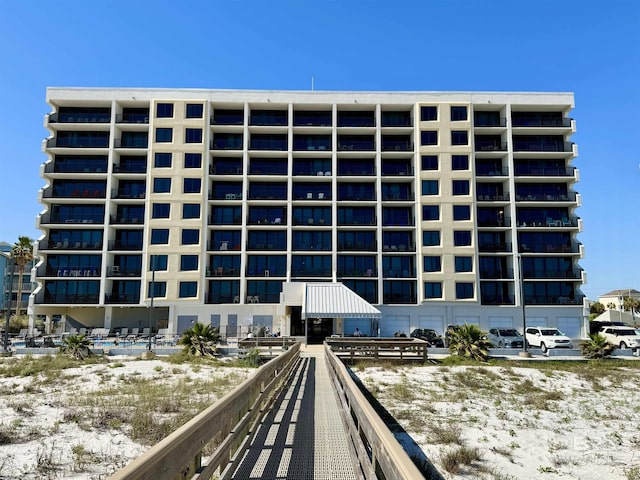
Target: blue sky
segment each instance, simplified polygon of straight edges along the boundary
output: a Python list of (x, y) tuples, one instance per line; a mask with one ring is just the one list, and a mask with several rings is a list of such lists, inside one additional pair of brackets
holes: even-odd
[(591, 299), (612, 289), (640, 288), (640, 154), (637, 145), (640, 134), (640, 2), (631, 0), (592, 1), (588, 0), (399, 0), (395, 1), (327, 0), (257, 1), (141, 0), (36, 0), (22, 1), (0, 0), (0, 241), (14, 242), (20, 234), (38, 238), (34, 217), (41, 209), (36, 196), (43, 183), (38, 170), (45, 157), (41, 150), (41, 140), (49, 135), (42, 124), (46, 111), (45, 94), (46, 86), (211, 88), (309, 90), (313, 76), (316, 90), (564, 91), (575, 92), (577, 132), (573, 139), (578, 144), (580, 180), (576, 187), (584, 202), (576, 212), (584, 221), (584, 231), (579, 236), (587, 255), (581, 262), (589, 278), (582, 291)]

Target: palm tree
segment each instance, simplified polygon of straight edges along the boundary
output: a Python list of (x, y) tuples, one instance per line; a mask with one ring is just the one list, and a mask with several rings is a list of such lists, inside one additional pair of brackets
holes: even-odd
[(196, 323), (194, 326), (184, 331), (178, 343), (183, 346), (185, 350), (191, 355), (202, 356), (214, 356), (216, 352), (216, 345), (220, 337), (217, 328), (212, 328), (211, 326), (200, 323)]
[(483, 362), (487, 361), (489, 357), (488, 349), (492, 346), (486, 336), (486, 332), (483, 332), (477, 325), (469, 324), (464, 324), (450, 332), (449, 343), (450, 352), (464, 357), (471, 358), (475, 360)]
[(60, 351), (69, 355), (73, 358), (78, 360), (82, 360), (92, 354), (90, 349), (91, 343), (89, 339), (84, 334), (78, 335), (69, 335), (62, 339), (63, 344), (60, 348)]
[(590, 339), (581, 344), (581, 350), (584, 356), (589, 359), (598, 358), (603, 358), (611, 355), (617, 346), (609, 344), (604, 336), (597, 333), (589, 335)]
[(11, 249), (11, 257), (15, 266), (17, 267), (18, 273), (18, 287), (16, 311), (16, 316), (19, 316), (22, 297), (23, 277), (26, 266), (34, 259), (33, 252), (33, 240), (26, 236), (19, 236), (17, 241)]

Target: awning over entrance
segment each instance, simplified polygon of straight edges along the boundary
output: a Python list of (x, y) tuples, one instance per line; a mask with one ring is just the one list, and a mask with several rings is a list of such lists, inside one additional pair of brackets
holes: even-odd
[(302, 307), (302, 318), (381, 318), (381, 312), (347, 287), (340, 283), (306, 283), (305, 300)]

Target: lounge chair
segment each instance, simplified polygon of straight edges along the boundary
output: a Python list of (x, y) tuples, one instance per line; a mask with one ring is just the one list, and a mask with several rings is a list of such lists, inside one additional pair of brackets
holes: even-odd
[(120, 330), (119, 334), (117, 336), (122, 339), (122, 338), (126, 338), (128, 335), (128, 331), (129, 333), (128, 327), (122, 327)]
[(137, 327), (133, 327), (135, 328), (132, 328), (131, 332), (126, 338), (126, 340), (131, 341), (135, 341), (138, 336), (139, 329)]

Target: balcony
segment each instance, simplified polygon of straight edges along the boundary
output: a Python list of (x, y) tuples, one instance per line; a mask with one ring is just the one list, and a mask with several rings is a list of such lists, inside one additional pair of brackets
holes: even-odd
[(399, 245), (391, 244), (387, 244), (383, 245), (383, 252), (387, 253), (406, 252), (415, 252), (415, 245), (411, 243), (408, 244), (397, 244)]
[(210, 144), (210, 149), (215, 150), (243, 150), (243, 134), (232, 134), (216, 133), (213, 139)]
[(542, 227), (547, 228), (551, 227), (558, 228), (574, 228), (578, 227), (579, 217), (575, 217), (564, 217), (558, 218), (550, 217), (546, 218), (538, 217), (525, 220), (518, 220), (517, 227)]
[(332, 124), (332, 113), (329, 111), (294, 111), (294, 116), (293, 125), (297, 127), (302, 126), (325, 127), (330, 127)]
[(475, 145), (475, 150), (478, 151), (488, 152), (503, 151), (507, 151), (507, 142), (498, 141), (490, 140), (479, 140), (476, 136)]
[(525, 279), (559, 279), (576, 280), (580, 280), (582, 277), (583, 270), (578, 269), (560, 270), (548, 270), (524, 269), (523, 273)]
[(479, 273), (481, 279), (513, 279), (514, 275), (513, 270), (509, 269), (481, 269)]
[(349, 151), (375, 151), (376, 149), (375, 141), (371, 138), (372, 139), (359, 139), (355, 138), (339, 137), (338, 144), (338, 150), (342, 152)]
[(414, 146), (412, 142), (408, 140), (401, 139), (395, 140), (382, 136), (382, 144), (381, 148), (383, 152), (389, 152), (393, 151), (400, 152), (413, 152)]
[(40, 220), (42, 224), (93, 224), (97, 223), (102, 224), (104, 220), (104, 214), (88, 214), (75, 216), (59, 214), (52, 214), (48, 212), (43, 215)]
[(49, 114), (49, 123), (110, 123), (111, 119), (111, 112), (110, 108), (96, 108), (94, 109), (86, 108), (60, 107), (59, 112)]
[(375, 268), (361, 269), (340, 269), (340, 267), (337, 271), (337, 275), (339, 278), (346, 277), (363, 277), (370, 278), (368, 277), (374, 278), (378, 276), (377, 272), (376, 272)]
[(479, 242), (478, 248), (479, 252), (488, 253), (493, 253), (512, 252), (512, 247), (511, 243), (505, 243), (485, 242), (483, 243)]
[(137, 224), (139, 225), (144, 223), (143, 215), (139, 216), (121, 216), (110, 216), (110, 224)]
[(45, 293), (44, 298), (44, 304), (65, 304), (69, 305), (86, 304), (99, 304), (99, 294), (55, 294)]
[(313, 136), (305, 135), (295, 135), (294, 138), (293, 147), (294, 151), (332, 151), (331, 135), (317, 135)]
[(514, 152), (566, 152), (571, 153), (573, 150), (574, 143), (564, 141), (563, 137), (559, 137), (551, 136), (547, 137), (531, 136), (513, 136), (513, 146)]
[(242, 175), (243, 171), (242, 163), (241, 161), (235, 162), (229, 162), (221, 163), (223, 162), (215, 161), (217, 162), (209, 167), (209, 175)]
[(146, 159), (139, 161), (132, 161), (122, 162), (122, 160), (120, 164), (113, 164), (113, 173), (138, 173), (142, 174), (146, 173), (147, 169), (147, 164)]
[(381, 127), (412, 127), (413, 125), (411, 114), (409, 111), (405, 112), (399, 111), (383, 111), (381, 114)]
[(554, 114), (524, 114), (517, 112), (512, 112), (512, 127), (516, 127), (559, 128), (570, 128), (572, 123), (572, 118), (561, 117), (562, 113)]
[[(55, 267), (47, 266), (45, 272), (44, 276), (53, 277), (98, 277), (101, 275), (101, 271), (99, 267)], [(39, 270), (38, 276), (42, 276)]]
[(140, 297), (139, 293), (134, 293), (136, 294), (130, 293), (124, 294), (116, 293), (112, 293), (105, 296), (105, 304), (135, 304), (139, 303), (139, 297)]
[(244, 111), (239, 109), (237, 110), (215, 109), (213, 114), (210, 118), (211, 125), (244, 125)]
[(250, 115), (249, 124), (252, 126), (288, 126), (288, 112), (285, 110), (252, 110)]
[(559, 194), (557, 193), (529, 193), (523, 192), (516, 194), (516, 201), (528, 201), (563, 202), (569, 201), (574, 203), (576, 200), (576, 192), (568, 192)]
[(131, 267), (124, 267), (115, 265), (107, 268), (107, 276), (112, 277), (121, 277), (125, 276), (130, 277), (139, 277), (141, 274), (141, 268), (139, 267), (135, 268)]
[(56, 250), (98, 250), (102, 249), (102, 242), (72, 241), (67, 240), (69, 239), (61, 240), (54, 240), (48, 240), (50, 241), (44, 240), (39, 243), (39, 250), (45, 250), (49, 249)]
[(382, 170), (382, 176), (414, 176), (414, 170), (409, 163), (400, 164), (386, 163), (383, 159)]
[(230, 294), (226, 294), (208, 293), (206, 297), (206, 304), (224, 304), (239, 303), (240, 299), (239, 295)]
[(297, 267), (293, 266), (291, 273), (293, 277), (327, 277), (331, 276), (331, 269), (327, 268)]
[(111, 192), (111, 199), (145, 199), (145, 190), (137, 191), (139, 190), (123, 189), (113, 189)]
[(510, 197), (511, 196), (507, 193), (489, 193), (481, 194), (479, 193), (476, 197), (477, 201), (509, 201)]
[(365, 127), (375, 127), (375, 112), (339, 111), (338, 114), (338, 127), (354, 127), (358, 128)]
[(61, 156), (56, 156), (55, 161), (51, 162), (45, 164), (45, 173), (106, 173), (108, 164), (107, 163), (106, 156), (90, 160), (80, 159), (74, 160), (73, 158)]
[(149, 109), (130, 109), (124, 108), (122, 114), (116, 114), (116, 123), (131, 124), (149, 124)]
[(521, 243), (519, 246), (519, 251), (523, 253), (579, 253), (580, 249), (580, 244), (576, 243), (560, 243), (556, 244), (548, 243), (535, 243), (529, 244)]
[(138, 251), (142, 250), (142, 242), (130, 242), (119, 240), (113, 240), (108, 242), (108, 247), (109, 251), (117, 250), (118, 251)]
[(109, 148), (109, 133), (101, 134), (101, 132), (94, 132), (93, 137), (90, 132), (68, 132), (74, 135), (62, 135), (66, 132), (61, 132), (57, 138), (50, 138), (46, 140), (46, 148)]
[(415, 294), (409, 294), (395, 293), (389, 294), (385, 293), (383, 296), (383, 304), (413, 304), (417, 302), (417, 298)]
[(474, 127), (479, 128), (505, 128), (508, 120), (504, 117), (500, 117), (498, 112), (483, 112), (474, 112)]
[(513, 295), (496, 295), (481, 293), (481, 301), (482, 305), (515, 305), (515, 299)]
[(377, 250), (377, 246), (376, 242), (347, 242), (349, 241), (342, 242), (338, 241), (338, 250), (342, 252), (349, 251), (363, 251), (372, 252)]
[(138, 135), (124, 136), (119, 139), (117, 137), (114, 141), (114, 148), (129, 148), (140, 149), (148, 147), (148, 136), (145, 131), (143, 135)]
[(515, 176), (550, 176), (571, 177), (575, 177), (575, 167), (567, 167), (563, 165), (521, 165), (516, 162), (515, 169)]
[(287, 135), (251, 134), (249, 149), (259, 151), (286, 151), (288, 148), (288, 144)]
[(524, 302), (527, 305), (583, 305), (584, 300), (584, 296), (560, 296), (538, 295), (525, 295)]
[(68, 198), (96, 198), (103, 199), (107, 196), (103, 184), (102, 188), (74, 188), (69, 184), (66, 186), (62, 186), (59, 188), (54, 185), (54, 188), (48, 187), (44, 189), (42, 198), (55, 198), (59, 199)]

